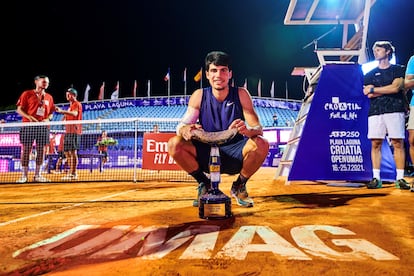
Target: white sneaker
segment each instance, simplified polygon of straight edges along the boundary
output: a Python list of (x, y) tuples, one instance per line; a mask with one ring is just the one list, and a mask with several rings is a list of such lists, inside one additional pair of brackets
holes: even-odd
[(78, 178), (77, 174), (69, 174), (61, 178), (63, 180), (74, 180), (78, 179)]
[(21, 178), (16, 181), (16, 183), (26, 183), (28, 180), (26, 176), (22, 176)]
[(61, 178), (61, 180), (72, 180), (72, 175), (70, 174), (67, 175)]
[(50, 180), (40, 175), (41, 176), (35, 176), (34, 178), (34, 182), (38, 182), (43, 183), (50, 182)]

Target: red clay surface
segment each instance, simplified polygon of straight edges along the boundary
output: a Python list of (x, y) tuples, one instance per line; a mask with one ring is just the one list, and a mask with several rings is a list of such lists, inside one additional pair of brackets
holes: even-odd
[[(284, 179), (274, 179), (275, 168), (261, 168), (248, 183), (248, 191), (255, 201), (255, 207), (246, 209), (232, 204), (233, 217), (221, 220), (207, 220), (198, 218), (198, 208), (192, 207), (192, 201), (196, 193), (196, 183), (180, 182), (150, 182), (132, 183), (122, 182), (38, 184), (13, 184), (1, 185), (0, 195), (0, 275), (228, 275), (414, 275), (414, 193), (397, 189), (391, 184), (385, 184), (382, 189), (369, 190), (364, 187), (332, 186), (315, 182), (296, 182), (286, 185)], [(227, 195), (235, 176), (224, 176), (220, 188)]]

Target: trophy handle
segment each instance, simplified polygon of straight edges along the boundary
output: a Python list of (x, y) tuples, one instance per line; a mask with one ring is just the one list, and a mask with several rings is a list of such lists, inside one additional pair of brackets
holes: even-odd
[(235, 136), (238, 132), (238, 130), (234, 128), (235, 129), (230, 129), (222, 131), (214, 132), (207, 132), (202, 129), (196, 129), (192, 130), (193, 138), (194, 139), (198, 140), (204, 143), (207, 143), (213, 145), (218, 145), (223, 144), (235, 137)]

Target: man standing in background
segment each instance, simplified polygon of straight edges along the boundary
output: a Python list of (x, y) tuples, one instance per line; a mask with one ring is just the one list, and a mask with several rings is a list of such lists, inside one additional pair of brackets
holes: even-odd
[(388, 136), (392, 144), (394, 160), (396, 167), (396, 179), (395, 184), (396, 188), (407, 190), (411, 188), (404, 178), (405, 160), (405, 155), (404, 142), (406, 129), (405, 128), (405, 114), (406, 108), (404, 90), (401, 86), (404, 78), (404, 67), (400, 65), (394, 65), (389, 62), (395, 51), (393, 45), (388, 41), (376, 41), (372, 48), (375, 58), (378, 62), (378, 66), (369, 72), (364, 77), (364, 93), (370, 100), (370, 106), (368, 116), (368, 133), (367, 137), (371, 140), (371, 152), (373, 172), (373, 179), (366, 185), (368, 189), (375, 189), (383, 187), (380, 175), (380, 168), (382, 156), (381, 152), (384, 139)]
[[(69, 171), (68, 175), (62, 178), (62, 180), (75, 180), (78, 178), (77, 171), (78, 160), (77, 151), (80, 147), (80, 140), (82, 132), (82, 125), (78, 123), (71, 124), (65, 124), (66, 131), (64, 141), (64, 150), (68, 165), (69, 165)], [(69, 88), (66, 93), (66, 97), (70, 104), (68, 110), (63, 110), (56, 106), (56, 112), (64, 114), (64, 120), (69, 122), (71, 121), (82, 120), (82, 105), (77, 99), (77, 91), (73, 88)]]
[(34, 78), (35, 85), (35, 89), (27, 90), (22, 93), (17, 102), (17, 113), (22, 116), (22, 122), (26, 124), (20, 129), (20, 140), (23, 146), (21, 157), (22, 174), (21, 178), (16, 181), (18, 183), (25, 183), (28, 181), (29, 157), (34, 142), (36, 142), (36, 149), (37, 153), (35, 162), (36, 164), (35, 169), (34, 182), (49, 182), (51, 181), (41, 175), (41, 169), (44, 159), (44, 150), (46, 145), (49, 144), (49, 137), (50, 129), (48, 125), (38, 125), (34, 126), (29, 124), (35, 122), (45, 122), (50, 121), (53, 117), (53, 112), (55, 111), (55, 107), (53, 97), (45, 91), (49, 86), (49, 78), (44, 75), (39, 75)]

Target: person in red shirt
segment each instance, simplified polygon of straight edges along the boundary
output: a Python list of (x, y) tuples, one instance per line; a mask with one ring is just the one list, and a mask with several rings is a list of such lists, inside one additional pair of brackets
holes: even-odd
[(21, 122), (26, 123), (20, 130), (19, 137), (22, 144), (21, 164), (22, 168), (22, 174), (21, 178), (17, 180), (17, 183), (26, 183), (28, 180), (28, 174), (29, 156), (35, 141), (36, 143), (36, 152), (37, 150), (34, 182), (49, 182), (51, 181), (41, 175), (41, 169), (44, 159), (44, 151), (45, 147), (49, 142), (50, 127), (46, 124), (42, 125), (30, 125), (34, 122), (46, 122), (52, 120), (55, 107), (53, 98), (46, 90), (49, 85), (49, 78), (44, 75), (39, 75), (34, 78), (35, 89), (27, 90), (21, 94), (16, 104), (17, 108), (16, 112), (23, 117)]
[[(77, 152), (80, 147), (80, 139), (82, 132), (82, 124), (74, 122), (76, 123), (66, 124), (65, 125), (64, 152), (67, 159), (67, 162), (70, 168), (68, 175), (62, 178), (62, 180), (75, 180), (78, 178), (77, 171), (78, 159)], [(70, 104), (68, 110), (64, 110), (58, 107), (56, 108), (56, 112), (64, 114), (64, 121), (77, 121), (82, 120), (82, 105), (77, 99), (77, 91), (73, 88), (69, 88), (66, 93), (66, 97)]]

